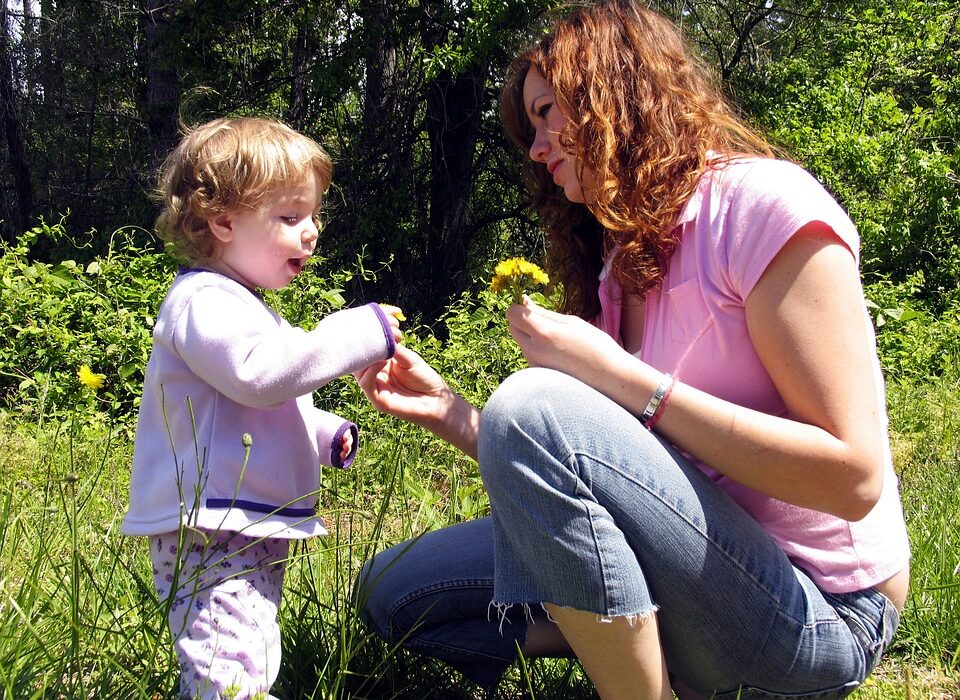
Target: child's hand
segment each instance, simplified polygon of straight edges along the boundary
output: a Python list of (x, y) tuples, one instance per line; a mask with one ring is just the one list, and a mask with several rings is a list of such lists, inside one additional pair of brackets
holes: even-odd
[(348, 430), (343, 434), (341, 443), (340, 460), (341, 463), (345, 462), (351, 453), (353, 446), (353, 440), (352, 431)]
[(384, 304), (379, 304), (380, 308), (384, 312), (393, 332), (394, 338), (396, 342), (402, 341), (402, 333), (400, 330), (400, 322), (406, 320), (400, 308), (395, 306)]

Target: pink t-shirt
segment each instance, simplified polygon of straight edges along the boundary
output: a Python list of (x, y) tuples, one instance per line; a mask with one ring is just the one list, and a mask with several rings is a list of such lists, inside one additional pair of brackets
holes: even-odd
[[(827, 223), (857, 257), (860, 243), (855, 227), (840, 206), (811, 175), (793, 163), (771, 159), (745, 158), (707, 172), (677, 220), (682, 229), (679, 245), (670, 260), (662, 286), (646, 296), (643, 341), (637, 357), (689, 385), (736, 404), (774, 415), (785, 415), (785, 405), (753, 347), (747, 327), (744, 302), (772, 259), (800, 228), (813, 220)], [(909, 561), (909, 545), (890, 450), (885, 440), (884, 460), (885, 478), (880, 500), (865, 518), (854, 523), (817, 511), (793, 505), (754, 491), (701, 463), (700, 467), (774, 538), (792, 561), (805, 570), (824, 591), (849, 592), (875, 585), (901, 570)], [(596, 324), (620, 342), (621, 290), (606, 266), (600, 277), (601, 312)], [(879, 362), (874, 360), (879, 406), (886, 406)], [(864, 304), (863, 318), (873, 345), (873, 329)]]

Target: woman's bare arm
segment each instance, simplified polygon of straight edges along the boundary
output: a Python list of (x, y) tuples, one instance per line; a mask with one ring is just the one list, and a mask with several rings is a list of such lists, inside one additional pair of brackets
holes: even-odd
[[(775, 257), (746, 301), (747, 326), (758, 354), (786, 404), (788, 414), (782, 418), (746, 409), (678, 382), (656, 429), (681, 449), (750, 488), (785, 501), (855, 520), (863, 517), (878, 500), (883, 478), (881, 413), (864, 316), (858, 272), (852, 254), (824, 224), (812, 223), (800, 230)], [(510, 308), (511, 330), (531, 364), (552, 367), (576, 376), (639, 416), (660, 381), (661, 373), (623, 350), (605, 334), (579, 319), (554, 313), (529, 304)]]

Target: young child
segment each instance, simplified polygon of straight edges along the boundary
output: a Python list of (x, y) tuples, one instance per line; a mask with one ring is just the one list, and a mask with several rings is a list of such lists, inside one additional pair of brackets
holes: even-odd
[(331, 178), (331, 160), (315, 142), (279, 123), (257, 118), (216, 119), (189, 132), (165, 162), (158, 185), (165, 209), (156, 221), (159, 235), (177, 245), (192, 265), (180, 271), (162, 303), (153, 333), (153, 349), (146, 370), (134, 450), (129, 507), (121, 531), (149, 537), (156, 589), (169, 606), (168, 620), (181, 666), (181, 696), (191, 698), (266, 698), (279, 670), (280, 644), (277, 611), (289, 541), (327, 533), (316, 511), (320, 464), (349, 467), (357, 450), (357, 426), (313, 406), (311, 392), (329, 381), (392, 356), (400, 336), (396, 308), (371, 304), (330, 314), (310, 332), (289, 325), (265, 304), (256, 289), (282, 289), (299, 274), (316, 246), (320, 202)]

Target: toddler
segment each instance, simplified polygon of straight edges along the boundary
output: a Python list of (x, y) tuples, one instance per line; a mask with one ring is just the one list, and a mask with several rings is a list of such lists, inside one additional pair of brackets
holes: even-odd
[(391, 357), (400, 337), (397, 308), (371, 304), (330, 314), (310, 332), (291, 326), (265, 303), (257, 290), (283, 288), (301, 272), (317, 241), (319, 204), (331, 180), (331, 160), (318, 144), (278, 122), (254, 118), (223, 118), (192, 129), (163, 164), (159, 185), (164, 208), (156, 223), (159, 234), (179, 247), (191, 266), (180, 270), (162, 303), (153, 333), (153, 348), (146, 370), (135, 441), (129, 507), (121, 530), (130, 535), (148, 536), (157, 591), (168, 606), (168, 619), (181, 669), (181, 696), (189, 698), (266, 698), (278, 672), (281, 653), (277, 613), (289, 541), (327, 533), (316, 511), (320, 464), (348, 467), (357, 450), (357, 425), (314, 407), (310, 393), (331, 380)]

